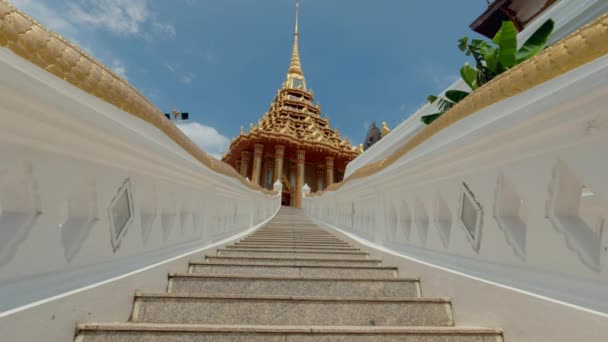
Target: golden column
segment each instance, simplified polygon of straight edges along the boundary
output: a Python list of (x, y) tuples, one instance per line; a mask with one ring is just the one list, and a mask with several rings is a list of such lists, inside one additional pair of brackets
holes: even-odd
[(252, 174), (251, 181), (255, 184), (259, 184), (260, 182), (261, 165), (262, 161), (263, 151), (264, 145), (262, 144), (255, 144), (254, 147), (254, 156)]
[(241, 159), (237, 159), (236, 162), (235, 168), (240, 175), (241, 165)]
[(248, 151), (242, 151), (242, 156), (241, 161), (240, 172), (241, 176), (245, 178), (248, 177), (247, 173), (248, 173), (250, 157), (251, 157), (251, 153)]
[(274, 178), (274, 182), (279, 181), (280, 183), (282, 178), (283, 172), (283, 163), (284, 153), (285, 147), (282, 145), (275, 145), (275, 161)]
[(305, 163), (304, 165), (305, 157), (305, 150), (297, 150), (297, 163), (296, 186), (296, 199), (295, 204), (296, 208), (302, 208), (302, 188), (304, 185), (304, 181)]
[(325, 168), (326, 170), (326, 185), (324, 186), (328, 187), (332, 184), (334, 183), (334, 168), (333, 170), (334, 164), (334, 158), (330, 156), (326, 156), (325, 158), (326, 164)]

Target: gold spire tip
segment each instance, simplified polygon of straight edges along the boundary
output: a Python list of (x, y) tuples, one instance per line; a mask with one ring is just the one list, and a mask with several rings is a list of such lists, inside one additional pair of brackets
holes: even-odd
[(296, 0), (296, 4), (295, 8), (296, 14), (295, 26), (294, 35), (297, 36), (298, 34), (298, 26), (299, 8), (299, 0)]

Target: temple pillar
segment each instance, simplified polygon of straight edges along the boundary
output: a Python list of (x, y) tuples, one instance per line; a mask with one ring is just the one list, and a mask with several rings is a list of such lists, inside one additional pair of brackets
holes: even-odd
[(316, 191), (321, 191), (323, 190), (323, 186), (324, 170), (322, 166), (318, 166), (316, 170)]
[(275, 183), (278, 180), (280, 183), (282, 178), (283, 172), (283, 166), (284, 150), (286, 148), (282, 145), (275, 145), (275, 160), (274, 179)]
[(262, 144), (255, 144), (254, 147), (254, 157), (252, 171), (251, 181), (255, 184), (260, 184), (260, 178), (262, 162), (263, 151), (264, 145)]
[(296, 195), (295, 208), (302, 208), (302, 187), (304, 186), (304, 182), (305, 164), (304, 165), (305, 157), (305, 150), (297, 150), (297, 164), (296, 187), (296, 192), (295, 197)]
[(242, 177), (247, 178), (248, 176), (249, 163), (251, 155), (252, 154), (248, 151), (242, 151), (242, 155), (240, 169), (240, 173)]
[(332, 184), (334, 183), (334, 158), (330, 156), (326, 156), (325, 159), (326, 163), (325, 167), (326, 171), (326, 187), (328, 187)]
[(241, 165), (241, 159), (237, 159), (235, 165), (235, 169), (240, 175)]

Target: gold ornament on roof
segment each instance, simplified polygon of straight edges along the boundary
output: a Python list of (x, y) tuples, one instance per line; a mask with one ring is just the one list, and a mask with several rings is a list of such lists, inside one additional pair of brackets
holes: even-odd
[(381, 136), (383, 137), (390, 133), (391, 129), (388, 128), (386, 121), (383, 121), (382, 124), (382, 129)]

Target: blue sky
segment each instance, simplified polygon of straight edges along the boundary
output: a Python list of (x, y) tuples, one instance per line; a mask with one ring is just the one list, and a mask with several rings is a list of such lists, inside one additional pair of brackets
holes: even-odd
[[(12, 0), (13, 4), (50, 28), (71, 40), (126, 78), (162, 110), (168, 113), (174, 106), (191, 114), (190, 124), (181, 127), (196, 142), (215, 156), (227, 148), (230, 138), (237, 134), (241, 125), (248, 127), (250, 122), (256, 123), (266, 110), (284, 79), (289, 63), (293, 38), (294, 0)], [(467, 27), (487, 7), (486, 0), (300, 0), (300, 54), (307, 83), (315, 92), (315, 99), (320, 102), (323, 113), (329, 114), (330, 124), (357, 145), (363, 141), (369, 123), (387, 121), (390, 127), (397, 125), (422, 105), (429, 94), (438, 93), (457, 79), (460, 66), (468, 59), (456, 47), (456, 40), (464, 35), (477, 36)]]

